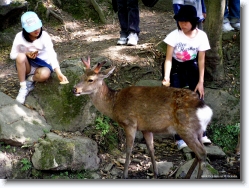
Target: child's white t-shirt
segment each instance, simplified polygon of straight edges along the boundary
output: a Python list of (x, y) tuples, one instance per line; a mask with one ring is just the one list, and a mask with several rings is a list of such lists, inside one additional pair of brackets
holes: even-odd
[(20, 53), (24, 53), (38, 50), (38, 56), (36, 56), (52, 66), (53, 70), (58, 67), (59, 67), (59, 63), (57, 58), (57, 54), (54, 49), (53, 46), (52, 40), (50, 36), (46, 31), (42, 31), (42, 33), (41, 37), (33, 42), (32, 43), (25, 40), (22, 34), (22, 30), (21, 32), (17, 33), (14, 40), (11, 51), (10, 56), (10, 58), (14, 60), (17, 58), (19, 52)]
[(187, 36), (180, 30), (176, 29), (167, 35), (165, 39), (163, 41), (167, 44), (173, 47), (174, 47), (173, 56), (177, 61), (182, 62), (192, 60), (196, 58), (197, 56), (198, 51), (205, 51), (210, 49), (210, 46), (209, 41), (207, 35), (204, 31), (197, 29), (197, 33), (195, 37), (191, 38)]

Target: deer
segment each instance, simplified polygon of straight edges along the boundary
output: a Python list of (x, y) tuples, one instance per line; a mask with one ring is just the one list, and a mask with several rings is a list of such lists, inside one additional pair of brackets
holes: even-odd
[(108, 87), (104, 80), (112, 74), (116, 67), (114, 66), (101, 70), (102, 67), (105, 63), (105, 61), (98, 63), (91, 68), (90, 61), (90, 57), (87, 58), (80, 58), (86, 69), (80, 79), (80, 82), (75, 85), (72, 91), (75, 96), (88, 95), (96, 109), (116, 122), (123, 128), (126, 140), (126, 157), (124, 167), (123, 176), (124, 180), (128, 178), (128, 169), (136, 132), (141, 131), (145, 140), (148, 151), (152, 162), (154, 177), (156, 179), (158, 175), (158, 171), (154, 154), (154, 146), (153, 133), (179, 134), (189, 147), (195, 154), (195, 159), (185, 177), (186, 179), (190, 179), (191, 175), (199, 163), (197, 177), (200, 180), (203, 173), (207, 156), (205, 148), (201, 140), (203, 133), (206, 129), (212, 118), (213, 113), (212, 109), (201, 100), (197, 93), (188, 89), (169, 87), (163, 85), (159, 86), (131, 86), (118, 90), (114, 90)]

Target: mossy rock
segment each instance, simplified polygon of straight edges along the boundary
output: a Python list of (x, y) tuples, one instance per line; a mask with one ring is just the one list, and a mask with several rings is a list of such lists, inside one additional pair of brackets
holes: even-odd
[(26, 104), (33, 107), (43, 115), (47, 121), (52, 127), (54, 129), (64, 131), (81, 131), (88, 125), (93, 123), (95, 119), (96, 109), (91, 103), (87, 95), (77, 97), (71, 92), (74, 86), (80, 79), (78, 78), (82, 75), (83, 71), (82, 62), (78, 59), (73, 60), (68, 60), (61, 63), (61, 70), (68, 79), (69, 80), (69, 84), (62, 85), (60, 84), (56, 74), (52, 72), (52, 76), (46, 82), (40, 83), (36, 83), (36, 88), (29, 94), (31, 95), (27, 97)]

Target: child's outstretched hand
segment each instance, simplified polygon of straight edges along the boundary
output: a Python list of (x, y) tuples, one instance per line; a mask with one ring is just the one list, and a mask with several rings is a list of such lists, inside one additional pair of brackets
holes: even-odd
[(167, 87), (171, 86), (170, 85), (170, 84), (169, 80), (167, 80), (163, 79), (162, 84)]
[(67, 77), (62, 74), (59, 74), (58, 77), (60, 81), (60, 84), (68, 84), (69, 82), (67, 78)]
[(26, 55), (27, 56), (31, 59), (35, 59), (37, 57), (38, 53), (38, 51), (34, 51), (32, 52), (27, 52)]

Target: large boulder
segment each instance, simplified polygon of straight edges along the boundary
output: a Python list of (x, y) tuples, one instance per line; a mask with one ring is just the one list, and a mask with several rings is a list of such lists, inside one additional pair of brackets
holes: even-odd
[(217, 89), (215, 89), (205, 88), (205, 101), (213, 110), (213, 116), (212, 123), (219, 124), (228, 125), (232, 125), (240, 122), (240, 100), (231, 95), (227, 92), (223, 90)]
[(1, 97), (0, 104), (0, 140), (7, 144), (13, 145), (14, 146), (31, 145), (35, 142), (41, 137), (45, 135), (45, 133), (50, 131), (51, 127), (46, 121), (43, 116), (40, 116), (37, 112), (22, 105), (14, 100), (8, 96), (0, 92), (0, 99)]
[(23, 12), (27, 10), (27, 2), (23, 0), (18, 0), (14, 2), (13, 2), (10, 0), (0, 0), (0, 31), (9, 27), (17, 23), (20, 23), (20, 17)]
[(45, 82), (41, 83), (36, 83), (35, 89), (33, 90), (27, 98), (26, 103), (36, 109), (39, 113), (45, 117), (47, 121), (52, 127), (52, 129), (64, 131), (83, 131), (85, 127), (94, 123), (97, 111), (90, 101), (88, 96), (81, 96), (77, 97), (73, 95), (72, 90), (74, 86), (80, 79), (80, 77), (83, 73), (83, 67), (82, 63), (80, 59), (73, 60), (68, 60), (61, 63), (61, 69), (63, 73), (69, 79), (69, 84), (61, 85), (55, 73), (53, 73), (50, 79)]
[(86, 169), (84, 170), (94, 170), (98, 169), (100, 160), (97, 155), (98, 151), (97, 144), (96, 142), (87, 137), (78, 136), (74, 136), (70, 138), (60, 136), (53, 133), (48, 133), (45, 139), (41, 139), (38, 144), (35, 145), (35, 151), (32, 157), (32, 162), (34, 167), (38, 170), (70, 170), (74, 171)]
[[(203, 171), (202, 178), (203, 179), (213, 179), (218, 177), (218, 171), (211, 166), (207, 161), (206, 164), (206, 165)], [(188, 171), (192, 164), (195, 159), (191, 159), (181, 166), (177, 171), (175, 177), (177, 179), (184, 179)], [(198, 171), (199, 165), (197, 165), (192, 174), (190, 178), (191, 179), (196, 179)]]

